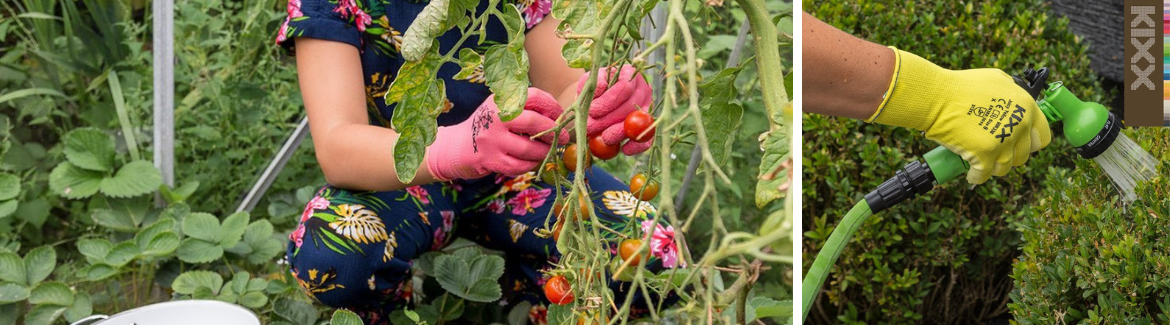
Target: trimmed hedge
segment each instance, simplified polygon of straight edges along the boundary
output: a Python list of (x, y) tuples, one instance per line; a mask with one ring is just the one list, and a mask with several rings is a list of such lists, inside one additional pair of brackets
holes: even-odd
[(1017, 227), (1023, 234), (1023, 253), (1014, 265), (1012, 276), (1016, 286), (1011, 295), (1011, 311), (1019, 324), (1170, 324), (1170, 226), (1170, 182), (1166, 177), (1170, 164), (1170, 129), (1162, 128), (1143, 128), (1124, 131), (1158, 160), (1160, 177), (1139, 186), (1136, 191), (1139, 197), (1133, 204), (1122, 204), (1115, 188), (1096, 163), (1088, 160), (1077, 160), (1075, 170), (1053, 169), (1044, 174), (1050, 186), (1045, 188), (1019, 221)]
[[(808, 323), (927, 324), (979, 323), (1007, 312), (1008, 295), (1012, 289), (1011, 264), (1019, 253), (1020, 235), (1008, 222), (1027, 217), (1026, 209), (1048, 182), (1047, 173), (1072, 167), (1077, 155), (1058, 132), (1050, 146), (1033, 156), (1025, 166), (973, 189), (963, 179), (938, 187), (930, 193), (873, 216), (848, 244), (809, 315)], [(895, 2), (855, 1), (804, 1), (804, 8), (813, 15), (851, 34), (915, 53), (951, 69), (995, 67), (1017, 75), (1027, 67), (1046, 66), (1053, 70), (1052, 81), (1062, 81), (1083, 100), (1106, 102), (1110, 97), (1089, 68), (1088, 48), (1069, 31), (1067, 19), (1049, 16), (1047, 4), (1039, 0), (1017, 1), (1001, 0), (957, 2), (899, 1)], [(907, 162), (918, 159), (936, 145), (913, 130), (869, 124), (851, 119), (804, 115), (804, 265), (810, 265), (830, 233), (848, 209)]]

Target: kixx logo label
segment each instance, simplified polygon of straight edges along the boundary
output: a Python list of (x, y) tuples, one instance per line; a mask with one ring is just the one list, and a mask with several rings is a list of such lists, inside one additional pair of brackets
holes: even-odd
[(989, 106), (981, 107), (972, 104), (966, 115), (980, 118), (978, 125), (992, 135), (1002, 143), (1013, 134), (1015, 126), (1019, 125), (1023, 120), (1026, 110), (1021, 106), (1014, 103), (1009, 99), (999, 98), (1000, 99), (992, 98)]
[(1164, 68), (1162, 63), (1164, 54), (1164, 5), (1161, 0), (1126, 0), (1124, 10), (1125, 46), (1124, 73), (1125, 124), (1129, 126), (1162, 126), (1164, 122), (1163, 111)]

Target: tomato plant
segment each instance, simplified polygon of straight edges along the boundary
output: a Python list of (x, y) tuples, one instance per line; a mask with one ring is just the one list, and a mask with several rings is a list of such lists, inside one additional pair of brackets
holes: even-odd
[(631, 179), (630, 184), (630, 192), (636, 197), (643, 201), (651, 201), (656, 197), (659, 191), (659, 183), (649, 180), (647, 176), (642, 173), (637, 173)]
[(568, 280), (563, 276), (558, 275), (552, 277), (547, 280), (543, 287), (543, 289), (547, 299), (554, 304), (565, 305), (572, 303), (574, 296), (572, 291), (572, 287)]
[(594, 137), (590, 137), (589, 142), (589, 149), (592, 154), (597, 157), (604, 160), (608, 160), (618, 156), (620, 145), (617, 144), (613, 145), (608, 145), (603, 141), (599, 135)]
[(632, 141), (639, 142), (646, 142), (651, 140), (655, 133), (656, 127), (653, 126), (654, 120), (652, 116), (645, 112), (640, 110), (636, 110), (627, 115), (624, 121), (624, 129), (626, 134)]
[(642, 256), (637, 253), (642, 244), (642, 240), (636, 239), (626, 239), (621, 242), (619, 248), (619, 255), (623, 261), (627, 262), (634, 266), (641, 264)]
[[(563, 155), (563, 163), (566, 168), (570, 171), (576, 171), (578, 166), (578, 149), (577, 144), (569, 144), (565, 149)], [(588, 155), (584, 155), (584, 168), (590, 168), (592, 164), (592, 156)]]

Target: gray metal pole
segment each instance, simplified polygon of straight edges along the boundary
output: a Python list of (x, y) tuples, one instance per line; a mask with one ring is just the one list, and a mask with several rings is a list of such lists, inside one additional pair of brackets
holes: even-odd
[(308, 133), (307, 122), (307, 116), (302, 119), (297, 127), (285, 142), (275, 157), (261, 174), (256, 182), (237, 208), (236, 212), (247, 211), (251, 211), (266, 192), (292, 155), (300, 145), (303, 139)]
[(164, 184), (174, 187), (174, 49), (173, 45), (174, 39), (173, 23), (174, 13), (174, 0), (155, 0), (153, 4), (153, 63), (154, 67), (153, 76), (154, 96), (153, 119), (153, 160), (155, 165), (161, 172)]

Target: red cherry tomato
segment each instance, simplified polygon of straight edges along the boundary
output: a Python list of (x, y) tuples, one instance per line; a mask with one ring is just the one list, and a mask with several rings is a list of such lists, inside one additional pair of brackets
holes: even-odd
[(607, 160), (611, 159), (617, 156), (621, 145), (608, 145), (602, 140), (600, 136), (596, 136), (589, 139), (589, 148), (592, 154), (600, 159)]
[[(577, 144), (569, 144), (565, 149), (563, 156), (563, 162), (566, 169), (570, 172), (575, 172), (577, 169)], [(585, 163), (584, 168), (588, 169), (591, 165), (592, 156), (588, 154), (585, 158)]]
[(644, 111), (636, 110), (628, 114), (624, 122), (624, 127), (626, 135), (633, 141), (638, 142), (646, 142), (654, 138), (656, 128), (652, 126), (654, 122), (653, 117)]
[(630, 182), (630, 192), (636, 197), (643, 201), (649, 201), (654, 199), (658, 193), (659, 189), (659, 183), (649, 180), (646, 175), (642, 173), (639, 173), (634, 175)]
[(619, 250), (619, 254), (623, 261), (630, 261), (630, 266), (637, 266), (641, 262), (642, 256), (637, 254), (638, 248), (642, 245), (642, 241), (639, 239), (625, 239), (620, 243)]
[(574, 299), (571, 286), (567, 279), (563, 276), (558, 275), (551, 278), (544, 284), (543, 289), (547, 299), (552, 303), (560, 305), (566, 305), (571, 303)]

